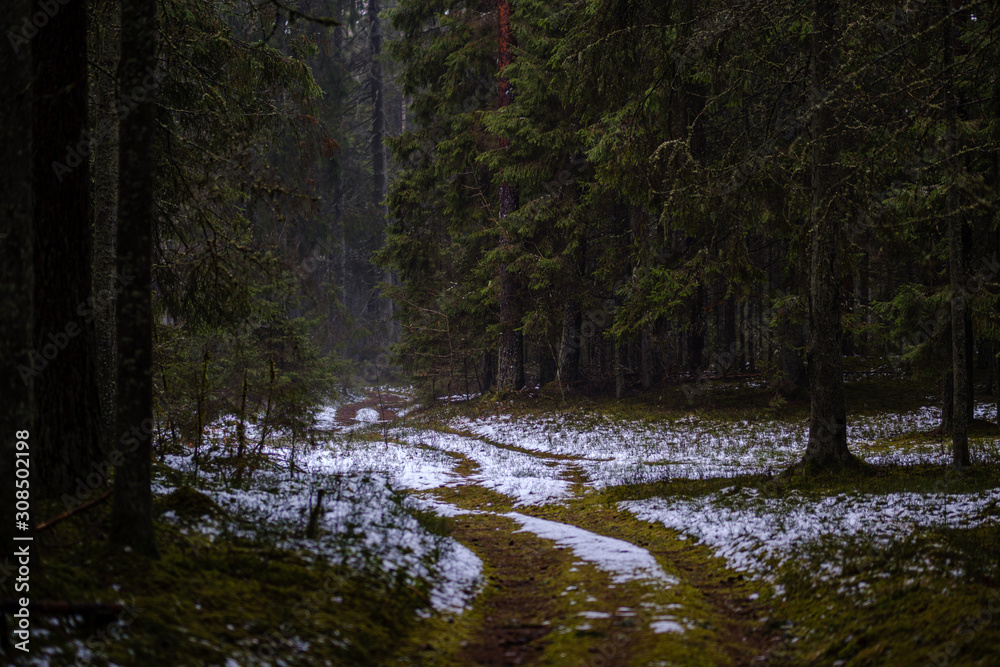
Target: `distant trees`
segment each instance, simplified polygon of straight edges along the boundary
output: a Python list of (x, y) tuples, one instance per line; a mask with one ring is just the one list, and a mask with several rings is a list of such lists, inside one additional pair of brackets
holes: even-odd
[[(605, 0), (582, 12), (538, 2), (519, 2), (510, 19), (518, 37), (517, 57), (502, 73), (518, 96), (502, 108), (477, 92), (486, 67), (502, 55), (482, 37), (497, 28), (488, 3), (459, 3), (445, 12), (406, 0), (392, 14), (402, 38), (392, 46), (416, 114), (393, 149), (404, 170), (389, 192), (396, 221), (384, 257), (403, 277), (397, 293), (404, 310), (403, 358), (438, 385), (462, 386), (468, 359), (491, 347), (508, 330), (523, 331), (529, 384), (544, 380), (555, 358), (563, 385), (622, 391), (708, 372), (720, 375), (760, 370), (786, 398), (798, 399), (807, 355), (814, 436), (806, 458), (822, 465), (847, 461), (842, 359), (865, 355), (867, 365), (900, 361), (926, 372), (943, 373), (944, 329), (935, 313), (962, 304), (947, 300), (948, 221), (963, 218), (970, 267), (996, 250), (995, 181), (986, 165), (997, 153), (994, 80), (980, 75), (995, 63), (998, 28), (996, 13), (983, 3), (948, 6), (945, 17), (936, 5), (816, 3), (657, 3), (640, 0)], [(996, 333), (996, 276), (992, 273), (965, 294), (974, 345), (955, 343), (989, 366)], [(516, 187), (521, 205), (500, 226), (510, 244), (483, 244), (500, 212), (500, 184)], [(497, 271), (502, 266), (525, 281), (517, 290), (518, 324), (493, 327), (509, 298)], [(948, 48), (926, 48), (940, 34), (948, 37)], [(509, 137), (510, 145), (499, 150), (490, 137)], [(974, 272), (957, 270), (959, 285)]]
[[(339, 355), (369, 327), (383, 330), (379, 345), (388, 343), (384, 307), (368, 257), (384, 227), (384, 215), (374, 210), (368, 130), (351, 131), (342, 116), (360, 109), (342, 51), (336, 55), (344, 67), (322, 70), (340, 81), (337, 104), (318, 109), (318, 87), (306, 60), (328, 58), (332, 27), (324, 1), (305, 2), (296, 10), (231, 0), (225, 2), (129, 0), (120, 7), (113, 2), (65, 3), (39, 27), (31, 23), (31, 3), (5, 3), (2, 17), (14, 49), (3, 57), (5, 190), (0, 253), (4, 260), (2, 344), (10, 372), (4, 378), (5, 421), (13, 430), (30, 430), (37, 497), (49, 496), (73, 507), (107, 481), (102, 471), (116, 468), (112, 537), (146, 554), (156, 554), (151, 515), (150, 464), (155, 439), (162, 448), (198, 442), (204, 426), (226, 412), (259, 422), (265, 434), (282, 428), (301, 438), (316, 405), (331, 391)], [(341, 179), (340, 198), (316, 190), (336, 160)], [(345, 286), (363, 307), (371, 316), (344, 317)], [(364, 280), (344, 280), (347, 256), (368, 272)], [(355, 5), (346, 3), (350, 36), (365, 27)], [(372, 60), (355, 44), (353, 68)], [(362, 341), (357, 358), (376, 354), (370, 341)], [(358, 241), (358, 230), (371, 227), (378, 233)], [(357, 162), (342, 170), (344, 153)]]

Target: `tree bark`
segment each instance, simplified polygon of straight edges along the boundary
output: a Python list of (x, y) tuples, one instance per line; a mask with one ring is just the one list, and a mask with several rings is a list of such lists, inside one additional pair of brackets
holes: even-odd
[(559, 355), (559, 376), (561, 384), (564, 388), (572, 385), (578, 381), (579, 374), (582, 340), (581, 328), (582, 324), (582, 311), (574, 298), (568, 298), (564, 307), (563, 329)]
[(808, 368), (811, 407), (809, 436), (804, 459), (807, 466), (825, 468), (854, 463), (846, 441), (846, 419), (841, 350), (841, 213), (838, 200), (840, 141), (837, 131), (837, 106), (834, 101), (833, 79), (840, 57), (838, 28), (839, 8), (837, 0), (815, 0), (812, 40), (812, 102), (813, 106), (812, 201), (812, 231)]
[[(516, 279), (505, 262), (500, 268), (499, 275), (500, 288), (499, 311), (500, 332), (499, 339), (497, 388), (501, 391), (517, 391), (524, 386), (523, 336), (520, 330), (520, 305)], [(512, 104), (514, 97), (514, 88), (503, 74), (504, 69), (513, 61), (512, 49), (515, 44), (511, 22), (511, 5), (509, 0), (498, 0), (498, 9), (500, 36), (499, 70), (501, 74), (499, 81), (499, 104), (501, 108)], [(518, 208), (518, 194), (516, 185), (504, 179), (499, 188), (499, 217), (501, 221)], [(501, 244), (508, 248), (513, 244), (508, 235), (501, 229)], [(504, 150), (510, 146), (509, 139), (501, 137), (500, 146)]]
[[(963, 220), (956, 210), (955, 192), (956, 186), (953, 182), (948, 189), (947, 201), (952, 334), (951, 338), (953, 390), (952, 433), (953, 466), (960, 469), (970, 466), (968, 439), (968, 427), (971, 408), (971, 398), (969, 388), (970, 377), (968, 365), (968, 339), (969, 335), (966, 296), (964, 292), (967, 259), (963, 239)], [(957, 27), (951, 19), (942, 22), (945, 36), (943, 53), (945, 75), (946, 127), (945, 151), (950, 174), (953, 179), (958, 166), (956, 157), (957, 143), (957, 105), (953, 72), (955, 52), (958, 46), (955, 34)], [(956, 12), (961, 6), (961, 0), (943, 0), (948, 17), (957, 16)]]
[[(383, 235), (388, 226), (387, 195), (387, 178), (385, 136), (386, 118), (382, 64), (381, 60), (383, 39), (379, 14), (381, 8), (379, 0), (368, 0), (369, 42), (371, 63), (369, 81), (372, 99), (372, 143), (371, 148), (373, 171), (373, 203), (378, 223)], [(387, 343), (399, 338), (393, 322), (394, 305), (391, 299), (383, 295), (382, 304), (380, 309), (387, 333)], [(387, 285), (394, 285), (395, 279), (391, 269), (386, 268), (382, 278)]]
[(95, 352), (103, 422), (106, 433), (111, 434), (115, 429), (115, 241), (117, 219), (118, 135), (117, 97), (113, 75), (118, 65), (119, 3), (106, 0), (92, 5), (94, 13), (92, 28), (97, 40), (97, 54), (102, 69), (94, 74), (95, 103), (92, 108), (92, 132), (96, 142), (93, 148), (93, 179), (91, 203), (94, 248), (93, 281), (95, 295), (94, 324), (96, 343)]
[(121, 54), (118, 73), (121, 90), (133, 96), (135, 107), (121, 120), (119, 140), (119, 212), (117, 232), (117, 266), (119, 274), (129, 280), (120, 293), (116, 304), (118, 361), (116, 446), (121, 457), (116, 465), (111, 535), (113, 540), (151, 557), (158, 556), (152, 519), (151, 464), (153, 428), (152, 375), (152, 310), (151, 289), (153, 197), (153, 162), (150, 158), (153, 146), (154, 109), (149, 88), (138, 100), (137, 92), (143, 89), (143, 80), (156, 63), (156, 0), (126, 0), (122, 5)]
[(649, 390), (652, 384), (652, 372), (653, 354), (651, 342), (650, 326), (646, 326), (641, 329), (640, 350), (640, 363), (641, 385), (643, 390)]
[[(21, 45), (0, 57), (0, 116), (4, 119), (0, 126), (0, 277), (0, 328), (4, 333), (0, 338), (0, 362), (4, 366), (0, 375), (0, 394), (3, 398), (3, 407), (0, 412), (0, 498), (0, 571), (12, 568), (13, 542), (15, 523), (15, 437), (20, 429), (28, 431), (28, 444), (33, 444), (32, 382), (30, 377), (23, 378), (17, 367), (26, 361), (32, 342), (32, 268), (31, 144), (32, 138), (31, 103), (27, 91), (31, 76), (31, 52), (28, 45)], [(30, 15), (33, 5), (27, 0), (12, 0), (0, 4), (0, 35), (18, 30), (24, 17)], [(0, 596), (13, 594), (14, 578), (0, 576)]]
[(95, 362), (91, 261), (92, 237), (89, 214), (89, 155), (92, 142), (87, 132), (87, 3), (73, 2), (61, 6), (31, 42), (33, 64), (32, 97), (32, 129), (34, 156), (31, 173), (34, 196), (33, 227), (34, 311), (33, 360), (43, 367), (34, 376), (34, 398), (37, 404), (38, 423), (32, 434), (32, 465), (39, 493), (57, 495), (74, 493), (80, 473), (102, 460), (102, 421)]

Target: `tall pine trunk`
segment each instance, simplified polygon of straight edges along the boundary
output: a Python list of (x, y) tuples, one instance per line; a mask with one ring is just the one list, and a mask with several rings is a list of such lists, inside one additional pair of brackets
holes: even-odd
[(117, 424), (115, 445), (120, 453), (115, 470), (112, 537), (116, 542), (130, 546), (139, 553), (154, 557), (158, 555), (152, 518), (151, 459), (153, 432), (152, 369), (152, 310), (151, 289), (152, 275), (153, 159), (154, 106), (150, 98), (153, 92), (142, 86), (144, 79), (156, 65), (156, 0), (125, 0), (122, 5), (120, 62), (118, 73), (121, 90), (137, 99), (136, 106), (121, 120), (119, 140), (119, 212), (117, 234), (117, 269), (128, 281), (120, 293), (116, 304), (118, 365), (117, 378)]
[[(387, 184), (385, 136), (386, 120), (384, 93), (384, 85), (381, 59), (383, 39), (379, 14), (381, 8), (379, 0), (368, 0), (369, 41), (369, 54), (371, 61), (369, 81), (373, 106), (372, 111), (372, 124), (371, 149), (373, 172), (373, 181), (372, 202), (378, 219), (377, 222), (382, 230), (387, 229), (388, 217), (386, 204)], [(385, 324), (390, 340), (394, 339), (392, 320), (393, 314), (393, 302), (388, 298), (384, 298), (381, 307), (381, 316)], [(386, 269), (382, 279), (387, 283), (393, 285), (394, 279), (391, 269)]]
[[(525, 384), (524, 371), (523, 336), (520, 330), (519, 298), (515, 280), (506, 263), (500, 267), (499, 276), (500, 288), (499, 311), (500, 331), (499, 340), (497, 386), (500, 391), (515, 391), (521, 389)], [(511, 5), (509, 0), (498, 0), (500, 40), (499, 70), (501, 74), (499, 81), (499, 106), (504, 107), (512, 103), (515, 91), (509, 80), (502, 76), (504, 70), (513, 60), (513, 48), (515, 44), (511, 22)], [(502, 220), (518, 209), (518, 194), (516, 186), (505, 179), (500, 185), (499, 200), (499, 216)], [(512, 245), (510, 238), (501, 230), (501, 245), (508, 247)], [(500, 143), (502, 150), (510, 146), (509, 139), (503, 137)]]
[(961, 0), (943, 0), (947, 19), (943, 23), (944, 37), (943, 54), (946, 114), (946, 136), (945, 145), (949, 176), (953, 181), (948, 188), (947, 202), (949, 253), (949, 271), (951, 302), (951, 346), (953, 399), (952, 422), (952, 451), (954, 468), (964, 468), (970, 465), (968, 430), (971, 409), (969, 335), (967, 305), (964, 290), (966, 274), (967, 255), (963, 238), (963, 218), (957, 211), (955, 191), (958, 165), (957, 152), (957, 101), (954, 80), (954, 63), (956, 51), (958, 47), (956, 35), (957, 25), (951, 18), (957, 19), (957, 12), (961, 6)]
[[(25, 93), (31, 79), (31, 49), (25, 44), (0, 57), (0, 86), (4, 87), (0, 100), (0, 202), (0, 328), (4, 332), (0, 337), (0, 394), (3, 398), (3, 406), (0, 410), (0, 432), (4, 433), (0, 445), (0, 571), (13, 568), (15, 515), (15, 444), (18, 431), (28, 431), (26, 441), (33, 446), (32, 383), (28, 374), (23, 378), (17, 367), (24, 364), (32, 344), (32, 284), (31, 253), (32, 249), (31, 160), (32, 127), (31, 104)], [(0, 4), (0, 35), (18, 30), (24, 17), (30, 15), (33, 5), (27, 0), (8, 0)], [(13, 596), (14, 578), (0, 576), (0, 597)]]
[(80, 1), (63, 5), (31, 42), (34, 75), (32, 82), (33, 161), (31, 170), (33, 191), (34, 345), (41, 356), (32, 355), (41, 366), (34, 378), (34, 396), (38, 411), (38, 424), (32, 435), (33, 466), (40, 491), (58, 495), (75, 493), (81, 474), (103, 460), (101, 410), (97, 384), (94, 340), (91, 259), (92, 238), (89, 207), (89, 154), (92, 143), (87, 135), (87, 4)]
[(815, 467), (835, 467), (854, 462), (846, 442), (846, 410), (844, 394), (841, 348), (841, 213), (838, 194), (840, 144), (833, 78), (839, 63), (840, 53), (838, 28), (839, 9), (837, 0), (815, 0), (812, 39), (812, 103), (813, 107), (812, 200), (812, 230), (808, 369), (811, 408), (809, 437), (804, 458), (807, 465)]
[(101, 68), (93, 76), (94, 103), (91, 124), (96, 143), (94, 147), (91, 204), (94, 248), (93, 263), (93, 283), (96, 300), (94, 318), (96, 345), (95, 351), (103, 421), (107, 434), (115, 432), (115, 262), (115, 237), (117, 220), (118, 140), (117, 96), (113, 77), (118, 65), (119, 3), (111, 0), (92, 3), (94, 14), (91, 29), (97, 40), (96, 52)]

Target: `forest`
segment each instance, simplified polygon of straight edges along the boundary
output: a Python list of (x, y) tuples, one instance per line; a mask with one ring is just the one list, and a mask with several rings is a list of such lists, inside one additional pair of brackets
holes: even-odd
[(990, 665), (1000, 644), (1000, 9), (985, 0), (4, 0), (0, 5), (0, 331), (0, 665)]

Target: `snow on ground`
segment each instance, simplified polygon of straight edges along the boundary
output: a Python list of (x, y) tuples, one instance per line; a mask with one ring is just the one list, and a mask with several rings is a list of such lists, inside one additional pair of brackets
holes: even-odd
[(622, 422), (596, 416), (585, 421), (572, 421), (564, 416), (516, 419), (505, 415), (474, 420), (463, 418), (453, 420), (450, 425), (457, 430), (469, 432), (490, 441), (543, 453), (582, 457), (578, 463), (588, 476), (588, 485), (596, 489), (666, 477), (730, 477), (735, 475), (761, 473), (788, 465), (800, 458), (804, 450), (804, 427), (775, 422), (722, 422), (692, 415), (673, 421), (655, 425), (642, 422)]
[[(613, 583), (654, 580), (671, 585), (678, 583), (676, 578), (665, 573), (654, 557), (648, 550), (625, 541), (597, 534), (572, 525), (525, 515), (517, 512), (499, 514), (516, 521), (523, 527), (518, 532), (530, 532), (543, 539), (550, 540), (562, 547), (571, 549), (577, 558), (590, 563), (611, 574)], [(468, 514), (496, 514), (488, 511), (478, 510), (466, 510), (431, 497), (414, 497), (419, 506), (443, 516), (452, 517)]]
[(593, 533), (571, 525), (529, 516), (515, 512), (502, 515), (520, 523), (523, 531), (528, 531), (544, 539), (551, 540), (562, 546), (570, 548), (578, 558), (591, 563), (612, 574), (612, 582), (619, 583), (640, 580), (656, 579), (671, 586), (679, 582), (676, 578), (666, 574), (649, 551), (625, 541)]
[[(478, 419), (456, 418), (448, 424), (456, 430), (470, 433), (491, 442), (541, 453), (580, 457), (578, 463), (588, 477), (588, 485), (596, 489), (666, 478), (702, 479), (766, 473), (783, 469), (799, 461), (804, 453), (808, 432), (806, 422), (790, 423), (773, 420), (720, 420), (691, 414), (679, 419), (655, 424), (637, 421), (615, 421), (597, 414), (583, 419), (560, 415), (537, 417), (492, 416)], [(936, 429), (940, 422), (940, 408), (925, 407), (918, 410), (900, 414), (889, 413), (871, 416), (852, 416), (848, 429), (848, 440), (853, 451), (872, 464), (942, 463), (946, 457), (940, 443), (928, 442), (916, 445), (906, 452), (883, 452), (878, 447), (878, 441)], [(974, 446), (973, 456), (992, 460), (998, 456), (996, 443), (982, 443), (978, 452)], [(976, 411), (976, 419), (995, 418), (995, 405), (980, 404)]]
[(369, 424), (378, 422), (380, 419), (379, 411), (372, 408), (360, 408), (353, 419), (358, 422)]
[[(862, 535), (881, 547), (915, 532), (941, 526), (969, 528), (1000, 520), (995, 514), (1000, 498), (1000, 489), (968, 494), (906, 493), (839, 495), (813, 499), (794, 493), (782, 498), (764, 498), (753, 488), (728, 487), (716, 493), (696, 498), (657, 498), (621, 502), (618, 506), (643, 521), (656, 522), (690, 536), (710, 547), (736, 570), (761, 574), (801, 554), (804, 549), (823, 540), (840, 541)], [(837, 564), (829, 564), (829, 574), (839, 574)]]
[[(412, 511), (419, 507), (393, 483), (402, 480), (412, 487), (434, 488), (451, 480), (442, 461), (415, 461), (407, 459), (411, 450), (394, 444), (380, 452), (377, 458), (384, 468), (395, 468), (392, 474), (360, 470), (371, 461), (372, 453), (344, 457), (324, 448), (296, 455), (296, 465), (305, 472), (290, 473), (287, 468), (258, 472), (250, 489), (227, 488), (217, 476), (201, 473), (199, 489), (226, 511), (226, 517), (201, 518), (196, 529), (214, 539), (221, 535), (266, 542), (281, 548), (299, 550), (334, 563), (345, 563), (361, 568), (371, 565), (372, 555), (386, 573), (406, 572), (408, 576), (432, 582), (431, 602), (438, 611), (456, 612), (466, 608), (478, 592), (482, 578), (482, 561), (453, 538), (434, 534), (423, 527)], [(319, 489), (326, 490), (317, 540), (303, 538)], [(193, 465), (188, 457), (168, 456), (165, 461), (170, 467), (190, 472)], [(175, 489), (161, 478), (154, 485), (154, 493), (165, 494)], [(163, 518), (177, 520), (171, 511)]]
[[(807, 435), (807, 424), (765, 420), (723, 420), (691, 414), (664, 422), (618, 421), (600, 415), (504, 416), (452, 419), (449, 427), (473, 436), (393, 426), (376, 441), (365, 436), (379, 427), (377, 410), (359, 409), (355, 425), (343, 427), (334, 423), (335, 405), (317, 412), (317, 426), (329, 435), (322, 446), (264, 447), (280, 471), (257, 471), (253, 491), (227, 490), (218, 477), (202, 473), (210, 495), (234, 517), (250, 517), (253, 523), (274, 526), (275, 543), (314, 551), (319, 557), (347, 559), (366, 550), (379, 553), (386, 570), (403, 568), (422, 578), (437, 577), (432, 596), (435, 608), (454, 611), (465, 607), (480, 585), (482, 562), (456, 541), (428, 533), (409, 510), (422, 508), (446, 517), (463, 511), (425, 496), (404, 498), (400, 492), (474, 483), (510, 497), (517, 507), (561, 502), (573, 497), (572, 474), (584, 472), (587, 486), (595, 489), (656, 479), (725, 477), (777, 471), (801, 459)], [(863, 537), (881, 544), (939, 524), (974, 526), (994, 519), (1000, 490), (975, 494), (923, 494), (847, 495), (817, 499), (791, 494), (781, 499), (762, 497), (755, 489), (730, 488), (698, 498), (659, 498), (621, 503), (621, 507), (643, 521), (658, 522), (709, 545), (736, 569), (762, 574), (819, 542)], [(906, 413), (851, 417), (848, 434), (851, 449), (871, 463), (947, 463), (951, 456), (941, 442), (924, 438), (906, 442), (904, 451), (887, 440), (934, 430), (940, 422), (940, 409), (926, 407)], [(513, 512), (507, 515), (528, 530), (573, 550), (579, 556), (621, 577), (638, 576), (672, 580), (645, 549), (570, 526)], [(329, 534), (317, 542), (300, 538), (318, 487), (339, 490), (327, 497), (322, 526)], [(1000, 459), (996, 441), (977, 439), (971, 443), (974, 461)], [(209, 531), (239, 533), (244, 524), (208, 521)], [(464, 456), (479, 468), (465, 477), (453, 471)], [(190, 469), (190, 457), (166, 457), (172, 468)], [(979, 405), (976, 419), (995, 419), (995, 406)], [(675, 619), (665, 615), (662, 631), (677, 631)], [(234, 427), (230, 420), (215, 427), (225, 434)], [(835, 575), (836, 564), (823, 566)]]
[(479, 466), (480, 471), (469, 476), (465, 480), (511, 497), (518, 506), (550, 503), (571, 498), (571, 482), (565, 479), (568, 473), (566, 463), (561, 461), (548, 461), (524, 453), (496, 447), (479, 439), (434, 431), (422, 431), (410, 428), (396, 428), (389, 433), (392, 438), (414, 445), (423, 445), (437, 450), (455, 452), (471, 459)]

